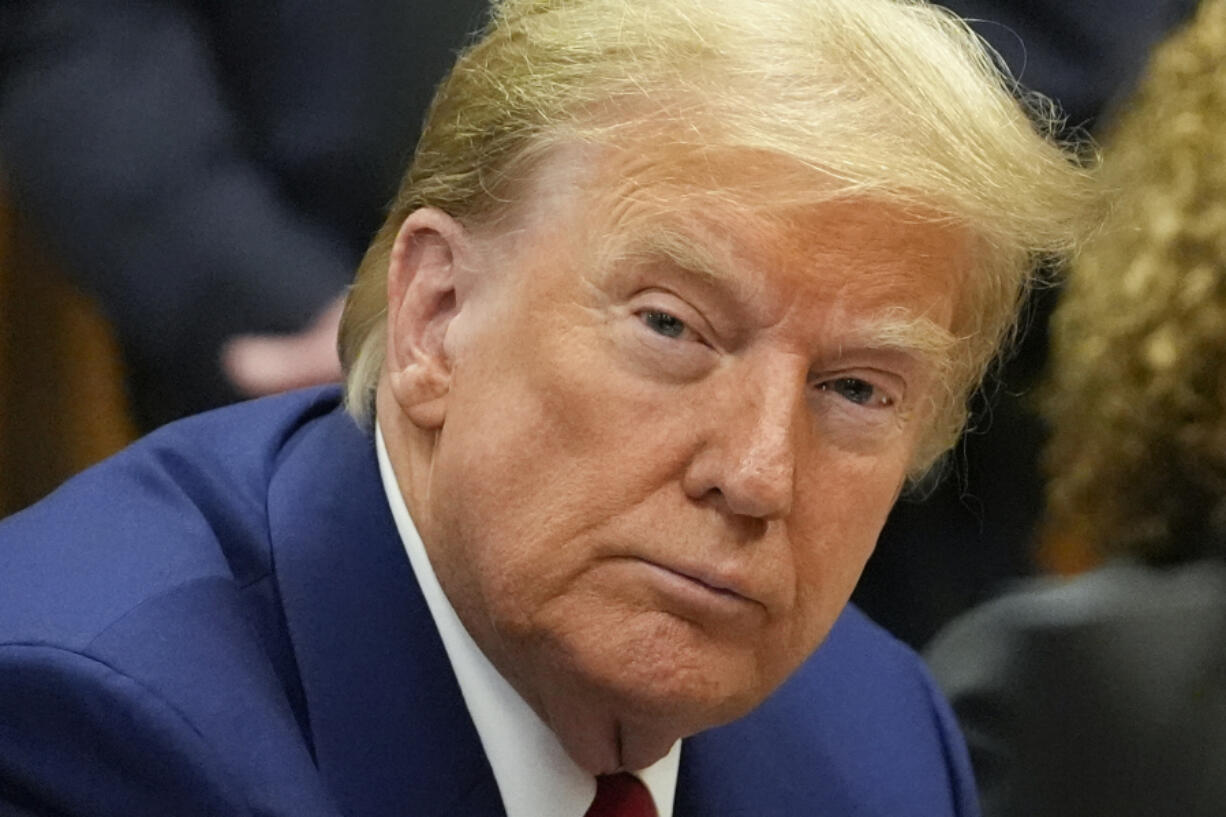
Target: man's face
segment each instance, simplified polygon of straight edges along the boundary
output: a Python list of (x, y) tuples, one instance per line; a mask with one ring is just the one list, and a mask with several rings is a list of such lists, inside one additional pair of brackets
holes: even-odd
[(576, 699), (624, 720), (671, 719), (685, 734), (735, 717), (754, 707), (814, 650), (844, 606), (904, 480), (937, 388), (937, 360), (916, 348), (948, 331), (965, 254), (957, 236), (870, 202), (830, 203), (750, 226), (730, 209), (664, 211), (633, 202), (632, 185), (601, 183), (580, 188), (563, 169), (552, 168), (553, 179), (507, 234), (486, 240), (477, 275), (490, 275), (487, 292), (461, 305), (447, 332), (454, 359), (444, 418), (434, 449), (425, 514), (428, 549), (446, 592), (480, 647), (550, 723), (565, 721)]

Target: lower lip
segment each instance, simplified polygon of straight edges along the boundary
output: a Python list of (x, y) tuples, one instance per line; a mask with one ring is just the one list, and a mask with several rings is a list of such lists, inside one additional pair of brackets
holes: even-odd
[(753, 622), (762, 611), (762, 606), (737, 593), (712, 587), (696, 579), (651, 562), (638, 562), (646, 569), (648, 586), (660, 595), (663, 608), (695, 623), (710, 623), (722, 626), (743, 626)]

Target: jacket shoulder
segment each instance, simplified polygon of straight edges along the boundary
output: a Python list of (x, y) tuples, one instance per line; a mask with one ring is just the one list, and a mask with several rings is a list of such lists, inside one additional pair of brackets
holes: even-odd
[[(1217, 638), (1217, 629), (1226, 614), (1226, 567), (1213, 559), (1166, 568), (1155, 568), (1122, 559), (1073, 578), (1042, 578), (1020, 582), (1004, 594), (956, 618), (938, 633), (924, 653), (942, 687), (954, 698), (966, 690), (1005, 685), (1038, 662), (1046, 665), (1062, 655), (1098, 655), (1108, 649), (1145, 655), (1145, 663), (1170, 669), (1183, 663), (1177, 656), (1203, 654), (1202, 643)], [(1071, 664), (1084, 666), (1084, 662), (1072, 659)]]
[(83, 650), (28, 643), (0, 643), (0, 813), (21, 804), (40, 814), (210, 815), (335, 816), (296, 720), (236, 598), (238, 592), (222, 579), (199, 580), (155, 599), (115, 623)]
[[(925, 653), (935, 675), (951, 701), (967, 736), (986, 811), (996, 814), (1153, 814), (1170, 812), (1196, 813), (1182, 798), (1205, 789), (1205, 781), (1221, 778), (1220, 769), (1204, 760), (1213, 757), (1226, 726), (1214, 705), (1226, 617), (1226, 567), (1213, 559), (1159, 569), (1128, 561), (1113, 562), (1076, 578), (1032, 580), (956, 619), (940, 633)], [(1220, 814), (1222, 798), (1205, 800)], [(1080, 773), (1070, 778), (1066, 771), (1075, 765)]]
[[(833, 814), (891, 817), (898, 814), (968, 817), (979, 813), (966, 749), (949, 710), (917, 655), (849, 604), (824, 643), (804, 665), (756, 710), (740, 720), (690, 739), (683, 750), (683, 768), (688, 758), (700, 778), (692, 781), (691, 789), (702, 793), (705, 802), (679, 814), (792, 815), (818, 808)], [(764, 781), (748, 800), (743, 789), (745, 780)], [(745, 802), (741, 811), (716, 807), (720, 802)]]
[(241, 588), (260, 580), (270, 569), (266, 500), (269, 482), (280, 460), (305, 425), (335, 409), (340, 398), (337, 389), (313, 390), (221, 409), (166, 426), (66, 483), (48, 498), (0, 523), (0, 643), (36, 643), (78, 648), (134, 607), (180, 585), (211, 577), (223, 577)]

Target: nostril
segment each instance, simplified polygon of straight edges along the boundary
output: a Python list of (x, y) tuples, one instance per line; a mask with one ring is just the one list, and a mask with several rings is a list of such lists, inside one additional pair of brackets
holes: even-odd
[(731, 507), (738, 513), (754, 517), (775, 518), (786, 514), (790, 511), (793, 492), (793, 472), (790, 457), (776, 455), (766, 461), (761, 457), (742, 462), (736, 473), (729, 478), (723, 487)]
[(713, 488), (700, 497), (691, 499), (697, 504), (715, 511), (723, 517), (733, 539), (738, 542), (747, 543), (759, 540), (766, 534), (771, 520), (759, 516), (734, 509), (721, 489)]

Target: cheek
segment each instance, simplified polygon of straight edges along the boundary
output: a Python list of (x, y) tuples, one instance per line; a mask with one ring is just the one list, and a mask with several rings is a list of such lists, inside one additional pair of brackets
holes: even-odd
[(599, 552), (602, 528), (632, 511), (670, 481), (683, 457), (668, 454), (677, 447), (679, 417), (663, 411), (638, 383), (630, 382), (598, 355), (586, 353), (582, 336), (556, 339), (521, 339), (457, 372), (452, 388), (451, 407), (441, 433), (433, 478), (436, 496), (461, 497), (456, 506), (439, 510), (448, 520), (448, 539), (461, 547), (466, 564), (459, 567), (473, 571), (482, 596), (507, 616), (524, 617), (546, 600), (561, 593)]
[(844, 607), (876, 545), (878, 537), (894, 501), (904, 470), (904, 458), (898, 457), (884, 464), (880, 460), (865, 458), (831, 474), (829, 479), (811, 481), (798, 493), (796, 514), (788, 524), (796, 570), (796, 637), (800, 640), (822, 638)]

